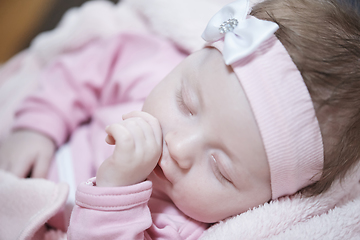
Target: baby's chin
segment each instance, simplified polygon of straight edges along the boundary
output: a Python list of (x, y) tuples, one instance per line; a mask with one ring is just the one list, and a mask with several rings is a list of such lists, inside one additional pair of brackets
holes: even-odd
[[(211, 207), (206, 208), (198, 206), (201, 205), (206, 205), (201, 203), (198, 205), (188, 204), (181, 200), (181, 198), (178, 202), (176, 199), (172, 199), (173, 202), (179, 210), (189, 217), (197, 221), (210, 224), (218, 222), (237, 214), (232, 214), (228, 215), (223, 212), (223, 211), (219, 209), (219, 210), (215, 212), (211, 212)], [(191, 202), (196, 202), (196, 200), (195, 200)]]
[[(189, 217), (195, 220), (200, 222), (207, 223), (211, 224), (219, 222), (231, 216), (223, 216), (225, 215), (218, 216), (217, 214), (211, 215), (213, 214), (206, 214), (206, 211), (200, 213), (195, 210), (182, 210), (183, 213)], [(179, 209), (181, 210), (180, 207)]]

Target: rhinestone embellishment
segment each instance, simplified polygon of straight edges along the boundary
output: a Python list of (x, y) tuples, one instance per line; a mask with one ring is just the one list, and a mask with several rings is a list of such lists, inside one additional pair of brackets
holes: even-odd
[(221, 34), (229, 32), (234, 30), (234, 29), (238, 24), (238, 20), (234, 18), (232, 18), (230, 19), (226, 21), (225, 21), (220, 25), (219, 30)]

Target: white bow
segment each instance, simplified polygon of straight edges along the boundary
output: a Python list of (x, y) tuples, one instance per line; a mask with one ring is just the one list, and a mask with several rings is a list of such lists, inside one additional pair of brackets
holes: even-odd
[(262, 42), (266, 40), (279, 28), (277, 24), (273, 22), (258, 19), (252, 16), (247, 17), (249, 9), (249, 0), (239, 0), (225, 6), (212, 17), (201, 37), (206, 41), (212, 43), (220, 40), (224, 38), (223, 56), (226, 64), (229, 65), (251, 54)]

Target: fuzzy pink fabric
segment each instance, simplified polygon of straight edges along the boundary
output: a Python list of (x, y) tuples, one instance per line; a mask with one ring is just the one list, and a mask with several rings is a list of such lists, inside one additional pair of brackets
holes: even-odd
[(64, 239), (65, 235), (58, 231), (47, 231), (45, 224), (47, 220), (58, 212), (64, 204), (67, 198), (68, 190), (67, 184), (61, 183), (57, 184), (43, 179), (20, 179), (9, 173), (0, 170), (0, 239), (8, 240), (15, 239), (24, 240), (47, 239)]
[(249, 239), (253, 240), (268, 239), (305, 239), (309, 240), (328, 239), (359, 239), (360, 233), (360, 171), (358, 166), (355, 170), (348, 174), (347, 178), (341, 182), (336, 182), (329, 191), (316, 197), (305, 198), (298, 194), (290, 197), (284, 197), (253, 209), (234, 217), (221, 222), (213, 226), (204, 233), (201, 238), (203, 240), (236, 239)]
[[(120, 4), (114, 5), (108, 2), (100, 1), (90, 1), (80, 8), (69, 11), (55, 30), (39, 35), (33, 42), (29, 49), (19, 54), (3, 66), (0, 70), (0, 141), (5, 138), (9, 131), (16, 106), (37, 84), (37, 79), (40, 69), (61, 53), (67, 52), (80, 47), (89, 41), (99, 38), (105, 38), (123, 31), (152, 31), (169, 38), (186, 51), (191, 52), (201, 48), (204, 43), (200, 36), (211, 16), (230, 0), (122, 0)], [(359, 239), (360, 233), (360, 188), (359, 183), (360, 173), (358, 170), (348, 175), (347, 181), (335, 184), (330, 191), (325, 194), (311, 198), (303, 198), (299, 195), (282, 198), (221, 222), (213, 226), (204, 233), (201, 239), (207, 240), (212, 239)], [(1, 239), (37, 239), (60, 239), (64, 239), (64, 234), (52, 231), (45, 234), (42, 223), (64, 203), (64, 199), (57, 201), (53, 196), (64, 196), (65, 186), (37, 179), (17, 179), (0, 171), (0, 198), (1, 204), (0, 213)]]

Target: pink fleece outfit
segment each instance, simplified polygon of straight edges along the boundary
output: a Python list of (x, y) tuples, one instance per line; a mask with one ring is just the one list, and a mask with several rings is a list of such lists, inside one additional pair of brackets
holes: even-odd
[(112, 188), (100, 188), (92, 185), (94, 180), (86, 183), (82, 183), (78, 188), (76, 195), (76, 205), (72, 213), (70, 225), (68, 233), (68, 238), (77, 240), (104, 239), (165, 239), (177, 240), (184, 239), (198, 239), (209, 225), (198, 222), (186, 216), (169, 201), (160, 197), (155, 192), (151, 197), (152, 191), (152, 183), (147, 181), (131, 186)]
[[(144, 100), (154, 86), (168, 74), (179, 62), (185, 58), (185, 54), (168, 41), (151, 35), (143, 35), (132, 33), (124, 33), (108, 40), (92, 42), (78, 50), (62, 56), (48, 66), (41, 76), (40, 83), (38, 90), (26, 100), (16, 114), (15, 129), (25, 128), (41, 132), (53, 139), (58, 147), (66, 143), (69, 148), (75, 184), (79, 186), (76, 196), (77, 205), (72, 215), (69, 237), (73, 239), (126, 239), (153, 238), (158, 239), (163, 237), (167, 239), (197, 239), (207, 226), (196, 222), (183, 215), (173, 204), (162, 199), (150, 197), (152, 191), (151, 182), (147, 181), (140, 184), (123, 188), (100, 188), (79, 184), (94, 176), (98, 167), (113, 151), (113, 147), (106, 144), (104, 140), (106, 135), (104, 129), (106, 125), (120, 121), (123, 114), (135, 110), (140, 110)], [(59, 178), (55, 164), (52, 165), (49, 178), (55, 181)]]
[(77, 184), (94, 176), (98, 166), (113, 152), (113, 147), (106, 144), (104, 140), (106, 134), (104, 130), (107, 125), (122, 120), (122, 115), (134, 110), (140, 110), (144, 100), (156, 84), (166, 76), (185, 56), (173, 44), (160, 38), (149, 35), (127, 34), (122, 34), (109, 40), (93, 42), (75, 51), (60, 57), (54, 62), (42, 73), (38, 89), (35, 94), (28, 97), (16, 114), (15, 128), (24, 128), (36, 130), (52, 138), (58, 147), (62, 145), (69, 140), (72, 156), (77, 161), (73, 162)]

